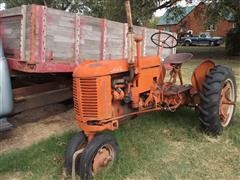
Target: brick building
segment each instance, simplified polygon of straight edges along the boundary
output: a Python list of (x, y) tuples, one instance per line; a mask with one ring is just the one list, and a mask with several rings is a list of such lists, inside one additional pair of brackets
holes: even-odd
[(220, 36), (225, 37), (227, 32), (234, 27), (234, 23), (232, 19), (230, 18), (222, 18), (218, 23), (212, 24), (207, 23), (206, 10), (207, 6), (205, 3), (201, 2), (196, 6), (192, 6), (184, 7), (183, 10), (183, 14), (179, 16), (174, 16), (170, 14), (172, 13), (167, 11), (162, 17), (161, 16), (159, 22), (157, 25), (159, 29), (162, 29), (168, 31), (174, 32), (178, 34), (185, 34), (189, 32), (190, 31), (193, 35), (197, 35), (201, 32), (209, 32), (211, 35), (216, 36)]

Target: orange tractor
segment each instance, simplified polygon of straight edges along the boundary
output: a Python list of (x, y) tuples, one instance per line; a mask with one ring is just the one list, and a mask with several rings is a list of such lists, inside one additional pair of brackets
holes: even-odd
[[(128, 118), (139, 114), (157, 111), (174, 111), (179, 108), (185, 106), (195, 107), (199, 111), (201, 127), (208, 134), (216, 135), (222, 132), (223, 128), (227, 127), (233, 117), (236, 104), (236, 83), (233, 73), (230, 68), (220, 65), (215, 65), (213, 61), (207, 60), (201, 63), (195, 70), (192, 75), (192, 85), (184, 85), (181, 70), (182, 64), (192, 58), (192, 54), (186, 53), (175, 54), (168, 57), (163, 61), (159, 56), (153, 56), (143, 57), (141, 54), (141, 42), (144, 37), (134, 34), (132, 20), (130, 4), (130, 0), (126, 0), (125, 3), (129, 28), (128, 37), (128, 58), (126, 59), (95, 61), (86, 61), (78, 66), (73, 73), (74, 106), (75, 110), (77, 123), (82, 131), (74, 136), (68, 144), (65, 156), (65, 165), (68, 172), (74, 174), (76, 171), (82, 179), (91, 179), (98, 171), (112, 163), (116, 158), (118, 151), (118, 145), (115, 139), (111, 135), (99, 133), (108, 130), (113, 131), (119, 128), (119, 124)], [(171, 34), (162, 31), (153, 34), (151, 38), (152, 42), (158, 46), (166, 48), (173, 48), (177, 46), (177, 39)], [(174, 42), (170, 46), (170, 42)]]

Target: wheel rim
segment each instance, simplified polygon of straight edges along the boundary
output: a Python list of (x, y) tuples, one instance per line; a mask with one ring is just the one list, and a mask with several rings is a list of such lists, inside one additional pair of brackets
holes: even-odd
[(115, 157), (115, 154), (113, 148), (110, 144), (108, 144), (103, 146), (98, 150), (98, 151), (93, 160), (93, 164), (92, 169), (94, 174), (95, 174), (104, 168), (110, 165), (113, 161)]
[(221, 92), (220, 107), (219, 106), (220, 115), (221, 125), (224, 127), (228, 126), (232, 118), (235, 106), (235, 98), (236, 100), (235, 87), (233, 81), (231, 79), (227, 79), (225, 82)]

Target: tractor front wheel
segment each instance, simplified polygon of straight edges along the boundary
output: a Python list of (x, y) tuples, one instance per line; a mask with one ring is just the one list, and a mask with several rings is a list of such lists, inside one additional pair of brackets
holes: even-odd
[[(73, 137), (70, 141), (67, 146), (67, 148), (65, 152), (65, 164), (66, 170), (68, 174), (71, 174), (72, 170), (72, 166), (73, 158), (74, 153), (79, 150), (85, 148), (85, 147), (87, 144), (87, 139), (84, 133), (82, 132), (80, 132), (73, 136)], [(78, 166), (79, 162), (79, 158), (77, 158), (75, 164), (76, 165), (75, 170)]]
[(217, 135), (221, 133), (225, 127), (227, 127), (231, 121), (233, 117), (236, 105), (236, 83), (234, 75), (231, 69), (225, 66), (217, 65), (212, 69), (206, 77), (205, 81), (203, 85), (203, 90), (201, 94), (200, 93), (201, 101), (199, 107), (200, 117), (200, 121), (203, 129), (205, 133), (213, 135)]
[(79, 174), (81, 178), (86, 180), (91, 179), (93, 178), (95, 174), (104, 168), (112, 164), (116, 158), (118, 153), (118, 145), (116, 141), (111, 135), (107, 134), (100, 134), (95, 137), (87, 146), (84, 150), (82, 154), (81, 153), (80, 161), (78, 169)]

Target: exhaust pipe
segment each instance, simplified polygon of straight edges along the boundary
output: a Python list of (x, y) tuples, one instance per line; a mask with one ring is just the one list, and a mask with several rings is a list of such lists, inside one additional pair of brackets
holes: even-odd
[(135, 33), (133, 31), (133, 25), (131, 9), (130, 0), (125, 0), (125, 6), (127, 18), (128, 28), (128, 32), (127, 36), (128, 42), (128, 61), (130, 74), (129, 75), (129, 81), (133, 81), (135, 74), (134, 70), (135, 68), (135, 53), (136, 55), (135, 43), (134, 39)]
[(0, 40), (0, 131), (2, 131), (10, 129), (12, 126), (7, 120), (7, 116), (12, 113), (13, 109), (13, 99), (11, 82), (10, 75), (8, 67), (7, 61), (4, 55), (2, 42)]

